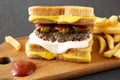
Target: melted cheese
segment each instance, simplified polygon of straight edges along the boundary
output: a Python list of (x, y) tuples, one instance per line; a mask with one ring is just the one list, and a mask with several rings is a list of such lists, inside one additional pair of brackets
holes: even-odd
[[(26, 53), (30, 53), (30, 54), (39, 56), (45, 59), (49, 59), (47, 60), (55, 58), (57, 55), (49, 52), (39, 52), (33, 51), (29, 51)], [(80, 60), (84, 62), (90, 62), (91, 60), (91, 56), (90, 55), (82, 56), (75, 56), (64, 53), (63, 56), (64, 58), (71, 59), (76, 59)]]
[(38, 19), (43, 19), (55, 21), (55, 22), (60, 23), (64, 22), (71, 23), (77, 22), (78, 20), (87, 18), (88, 19), (95, 18), (95, 16), (91, 16), (87, 17), (86, 15), (86, 17), (76, 16), (69, 16), (62, 15), (58, 16), (29, 16), (29, 21), (31, 21), (31, 22)]
[(55, 58), (57, 55), (49, 52), (45, 52), (39, 51), (40, 52), (32, 51), (27, 51), (27, 53), (31, 53), (30, 54), (39, 56), (45, 59), (49, 59), (47, 60)]
[(90, 62), (91, 60), (91, 56), (90, 55), (84, 56), (76, 56), (67, 54), (63, 54), (64, 57), (68, 59), (76, 59), (80, 60), (84, 62)]
[(91, 37), (87, 39), (82, 41), (70, 41), (59, 43), (61, 42), (55, 41), (57, 42), (46, 41), (37, 37), (34, 32), (30, 34), (29, 38), (28, 43), (40, 45), (41, 46), (50, 52), (56, 54), (60, 54), (65, 53), (68, 49), (73, 48), (84, 48), (89, 46), (89, 42), (91, 41), (92, 37), (92, 35), (89, 36)]

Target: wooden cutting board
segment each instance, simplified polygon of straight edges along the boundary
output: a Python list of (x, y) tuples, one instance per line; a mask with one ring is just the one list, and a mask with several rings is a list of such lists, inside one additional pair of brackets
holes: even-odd
[[(51, 80), (68, 79), (76, 77), (79, 77), (85, 75), (102, 71), (115, 68), (120, 67), (120, 59), (112, 58), (108, 59), (108, 58), (103, 57), (103, 55), (99, 55), (98, 53), (99, 47), (98, 42), (95, 40), (94, 42), (92, 54), (92, 61), (89, 63), (79, 63), (69, 62), (54, 60), (46, 60), (34, 59), (30, 59), (26, 57), (25, 50), (25, 43), (28, 39), (28, 37), (24, 37), (16, 39), (22, 44), (22, 48), (21, 51), (16, 51), (10, 44), (5, 42), (0, 45), (0, 58), (5, 57), (6, 57), (10, 58), (11, 62), (7, 64), (0, 64), (0, 77), (1, 79), (4, 78), (12, 80), (12, 79), (16, 80), (32, 80), (30, 79), (37, 80)], [(27, 60), (33, 62), (37, 67), (36, 71), (30, 75), (25, 77), (15, 77), (10, 74), (10, 69), (14, 62), (18, 60)]]

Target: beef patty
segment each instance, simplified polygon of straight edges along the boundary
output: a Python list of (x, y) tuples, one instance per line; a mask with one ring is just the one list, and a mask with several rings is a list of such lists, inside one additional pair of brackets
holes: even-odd
[(52, 41), (53, 42), (57, 41), (60, 42), (73, 41), (80, 41), (85, 40), (90, 37), (91, 30), (90, 27), (89, 27), (85, 28), (85, 29), (78, 32), (74, 31), (73, 28), (71, 28), (68, 30), (70, 31), (64, 34), (58, 31), (59, 30), (53, 30), (55, 31), (51, 30), (53, 31), (43, 32), (39, 30), (40, 31), (36, 30), (35, 29), (36, 36), (37, 36), (42, 39), (48, 41)]

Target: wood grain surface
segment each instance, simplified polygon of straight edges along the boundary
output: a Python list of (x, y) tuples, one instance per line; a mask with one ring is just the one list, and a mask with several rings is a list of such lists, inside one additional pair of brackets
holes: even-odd
[[(94, 42), (92, 54), (92, 61), (89, 63), (78, 63), (70, 62), (55, 60), (49, 60), (33, 59), (27, 58), (25, 52), (25, 43), (28, 39), (28, 37), (24, 37), (16, 39), (22, 44), (22, 48), (21, 51), (16, 51), (10, 44), (5, 42), (0, 45), (0, 52), (1, 50), (0, 58), (4, 57), (8, 57), (11, 61), (10, 63), (6, 64), (0, 64), (0, 80), (2, 79), (6, 79), (23, 80), (52, 80), (69, 79), (86, 75), (107, 70), (115, 68), (120, 67), (120, 59), (112, 58), (109, 59), (102, 56), (97, 53), (99, 48), (99, 46), (97, 40), (94, 40)], [(16, 77), (12, 76), (10, 72), (11, 66), (12, 66), (14, 62), (18, 61), (19, 60), (25, 60), (33, 62), (37, 67), (36, 71), (30, 75), (25, 77)]]

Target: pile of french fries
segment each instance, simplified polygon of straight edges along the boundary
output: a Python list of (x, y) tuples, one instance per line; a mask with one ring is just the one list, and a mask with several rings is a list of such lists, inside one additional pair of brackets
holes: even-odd
[[(119, 23), (118, 18), (120, 18), (120, 15), (119, 17), (114, 15), (112, 16), (111, 17), (107, 19), (108, 18), (99, 18), (101, 17), (96, 18), (95, 25), (93, 28), (93, 33), (97, 34), (97, 38), (99, 42), (100, 46), (99, 53), (100, 55), (101, 53), (106, 57), (111, 58), (113, 56), (117, 58), (120, 58), (120, 21)], [(106, 49), (107, 45), (109, 49), (107, 51)], [(101, 35), (101, 33), (103, 34), (105, 35)]]

